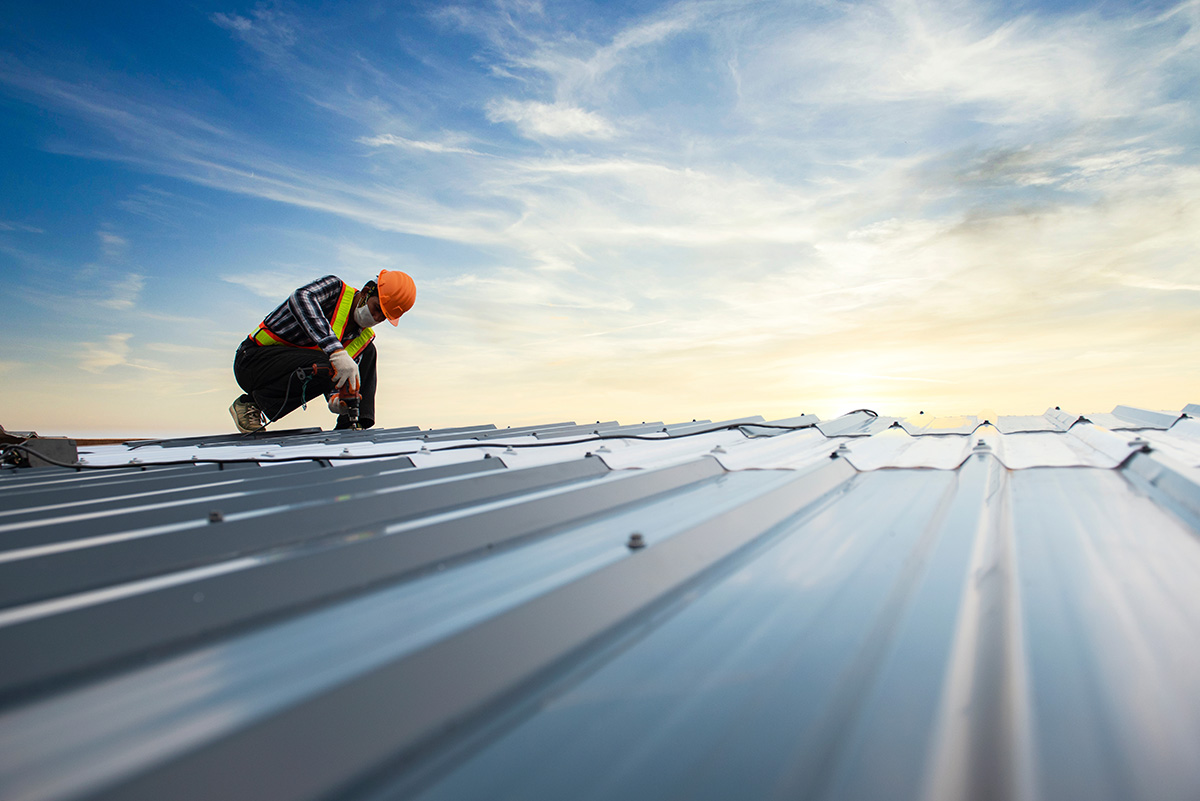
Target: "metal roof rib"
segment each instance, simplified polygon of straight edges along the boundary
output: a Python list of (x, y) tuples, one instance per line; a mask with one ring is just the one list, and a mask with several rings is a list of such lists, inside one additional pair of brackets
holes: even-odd
[(888, 428), (894, 423), (899, 422), (898, 418), (880, 417), (874, 413), (860, 410), (832, 420), (819, 422), (816, 426), (822, 433), (829, 437), (842, 436), (870, 436)]
[(1154, 411), (1119, 405), (1115, 407), (1111, 413), (1089, 414), (1088, 419), (1094, 423), (1114, 430), (1131, 429), (1169, 429), (1181, 418), (1180, 414)]

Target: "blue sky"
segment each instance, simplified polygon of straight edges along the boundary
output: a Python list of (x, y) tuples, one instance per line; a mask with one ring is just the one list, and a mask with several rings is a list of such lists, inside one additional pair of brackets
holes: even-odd
[[(418, 304), (397, 328), (381, 332), (380, 425), (669, 420), (814, 413), (827, 417), (866, 405), (891, 414), (1039, 413), (1054, 404), (1084, 414), (1124, 403), (1176, 410), (1200, 399), (1200, 149), (1200, 3), (998, 3), (883, 0), (876, 2), (479, 3), (23, 4), (0, 21), (0, 329), (9, 345), (0, 357), (6, 392), (0, 425), (49, 433), (130, 435), (225, 431), (236, 387), (229, 367), (237, 342), (296, 285), (331, 272), (359, 285), (383, 268), (408, 270), (418, 282)], [(329, 426), (329, 413), (311, 408), (286, 424)]]

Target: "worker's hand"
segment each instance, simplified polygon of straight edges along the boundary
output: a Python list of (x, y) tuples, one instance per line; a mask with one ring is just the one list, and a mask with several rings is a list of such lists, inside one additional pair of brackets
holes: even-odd
[(335, 371), (335, 385), (340, 388), (349, 382), (349, 388), (355, 392), (359, 391), (360, 385), (359, 369), (357, 364), (344, 349), (340, 349), (331, 354), (330, 361)]
[(336, 395), (331, 395), (328, 400), (328, 407), (333, 414), (338, 415), (347, 414), (349, 410), (346, 404)]

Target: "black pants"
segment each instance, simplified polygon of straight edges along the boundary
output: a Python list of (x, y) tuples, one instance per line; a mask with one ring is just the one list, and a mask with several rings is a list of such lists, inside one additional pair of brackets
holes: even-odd
[[(323, 351), (297, 348), (279, 345), (262, 346), (245, 339), (237, 350), (233, 366), (235, 378), (250, 399), (274, 422), (309, 401), (332, 393), (335, 388), (331, 376), (310, 376), (307, 383), (295, 377), (297, 368), (309, 368), (315, 364), (329, 365), (329, 358)], [(368, 428), (374, 426), (374, 404), (377, 382), (377, 350), (371, 342), (358, 357), (361, 397), (359, 416), (359, 427)], [(336, 428), (347, 428), (349, 424), (348, 416), (340, 415)]]

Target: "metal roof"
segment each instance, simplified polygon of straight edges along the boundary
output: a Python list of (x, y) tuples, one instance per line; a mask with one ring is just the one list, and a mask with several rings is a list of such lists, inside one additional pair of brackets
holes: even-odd
[(0, 799), (233, 799), (986, 798), (1193, 799), (1200, 796), (1200, 426), (1194, 404), (1175, 414), (1118, 406), (1109, 414), (896, 419), (861, 410), (826, 422), (813, 417), (650, 423), (323, 432), (315, 430), (166, 440), (80, 448), (87, 469), (21, 467), (0, 473)]

